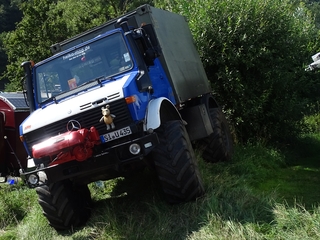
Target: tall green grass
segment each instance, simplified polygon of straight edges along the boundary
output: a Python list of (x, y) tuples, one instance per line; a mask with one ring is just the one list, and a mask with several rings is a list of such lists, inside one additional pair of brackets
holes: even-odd
[(199, 165), (206, 191), (205, 195), (196, 201), (178, 205), (168, 205), (163, 199), (160, 188), (153, 173), (146, 171), (134, 178), (127, 179), (121, 178), (103, 182), (103, 186), (94, 183), (89, 185), (94, 203), (91, 217), (85, 226), (80, 228), (58, 233), (49, 226), (37, 202), (36, 191), (28, 189), (21, 184), (15, 185), (0, 185), (0, 239), (75, 239), (79, 240), (83, 239), (175, 239), (285, 239), (320, 239), (320, 209), (318, 203), (320, 199), (320, 183), (319, 174), (320, 164), (316, 161), (320, 155), (320, 135), (314, 134), (299, 139), (293, 144), (283, 149), (272, 148), (257, 144), (236, 147), (233, 161), (229, 163), (208, 164), (199, 159)]

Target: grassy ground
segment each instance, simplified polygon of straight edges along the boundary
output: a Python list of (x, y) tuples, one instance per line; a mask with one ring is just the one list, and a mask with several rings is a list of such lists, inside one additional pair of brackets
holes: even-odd
[(290, 146), (288, 146), (288, 151), (285, 151), (285, 165), (272, 174), (273, 177), (262, 183), (259, 186), (261, 190), (265, 190), (276, 189), (279, 197), (281, 197), (291, 206), (298, 202), (304, 205), (308, 209), (310, 209), (320, 201), (320, 135), (313, 135), (305, 136), (295, 142)]
[(320, 239), (320, 209), (318, 205), (320, 198), (320, 134), (307, 136), (298, 140), (293, 144), (282, 149), (269, 148), (259, 145), (238, 146), (232, 163), (207, 164), (200, 160), (199, 164), (207, 194), (195, 202), (172, 206), (165, 203), (153, 174), (146, 171), (134, 180), (130, 179), (120, 179), (104, 182), (102, 187), (91, 183), (90, 188), (95, 204), (92, 210), (92, 216), (85, 226), (81, 228), (58, 233), (48, 226), (46, 219), (42, 215), (35, 192), (19, 184), (14, 186), (0, 185), (0, 239), (74, 239), (78, 240), (91, 239), (174, 239), (277, 239)]

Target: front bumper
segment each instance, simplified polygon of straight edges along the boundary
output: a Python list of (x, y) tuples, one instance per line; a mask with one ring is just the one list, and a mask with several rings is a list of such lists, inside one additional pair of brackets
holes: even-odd
[[(133, 163), (140, 160), (151, 152), (154, 147), (159, 144), (159, 141), (156, 133), (152, 133), (150, 134), (127, 142), (121, 143), (111, 147), (107, 147), (103, 144), (99, 146), (100, 151), (92, 156), (92, 157), (84, 161), (72, 161), (41, 168), (31, 171), (26, 171), (20, 174), (21, 177), (30, 188), (34, 188), (45, 184), (45, 185), (60, 181), (67, 179), (73, 179), (74, 181), (88, 184), (88, 183), (96, 181), (100, 179), (102, 180), (111, 179), (120, 176), (123, 171), (123, 166)], [(136, 143), (140, 145), (141, 149), (140, 153), (136, 155), (131, 154), (128, 149), (131, 144)], [(33, 179), (38, 178), (38, 182), (28, 180)]]

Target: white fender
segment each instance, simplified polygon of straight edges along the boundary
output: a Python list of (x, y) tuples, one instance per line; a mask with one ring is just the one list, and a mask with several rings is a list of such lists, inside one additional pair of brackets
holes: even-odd
[[(182, 120), (180, 114), (172, 102), (168, 99), (164, 97), (161, 97), (156, 99), (152, 99), (148, 104), (146, 116), (145, 115), (144, 131), (146, 131), (151, 128), (152, 129), (156, 129), (161, 125), (161, 121), (165, 119), (166, 120), (175, 120), (173, 119), (179, 120), (177, 119)], [(163, 108), (166, 110), (162, 112), (165, 113), (165, 116), (160, 116), (160, 109)]]

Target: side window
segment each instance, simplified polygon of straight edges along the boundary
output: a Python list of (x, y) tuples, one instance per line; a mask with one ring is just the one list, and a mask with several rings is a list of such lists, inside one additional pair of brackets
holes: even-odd
[(59, 76), (57, 72), (41, 72), (36, 75), (38, 75), (37, 78), (38, 79), (37, 84), (38, 84), (37, 88), (38, 98), (38, 102), (42, 102), (44, 100), (56, 95), (61, 91), (61, 87), (59, 79)]
[(110, 52), (108, 57), (110, 60), (109, 59), (110, 74), (113, 74), (121, 72), (126, 70), (132, 67), (132, 64), (130, 56), (128, 52), (126, 51), (121, 51), (123, 52), (116, 50), (118, 51)]

